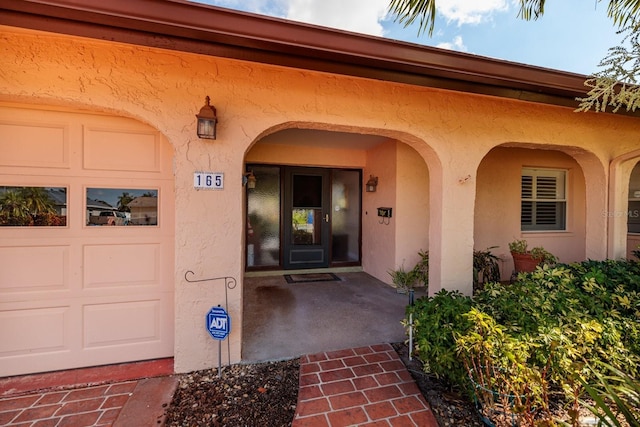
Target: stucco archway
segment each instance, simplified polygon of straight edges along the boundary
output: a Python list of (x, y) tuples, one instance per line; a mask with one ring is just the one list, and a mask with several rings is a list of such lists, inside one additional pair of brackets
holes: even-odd
[[(355, 265), (357, 271), (362, 271), (383, 282), (391, 283), (388, 271), (401, 266), (412, 268), (419, 259), (419, 251), (429, 249), (429, 225), (430, 170), (419, 150), (429, 151), (425, 143), (400, 134), (384, 131), (311, 123), (289, 123), (269, 129), (261, 135), (246, 153), (244, 162), (248, 171), (281, 168), (285, 170), (291, 166), (300, 167), (327, 168), (334, 171), (345, 170), (356, 170), (361, 176), (356, 196), (361, 202), (358, 221), (361, 228), (361, 262)], [(243, 358), (255, 355), (254, 344), (249, 342), (255, 328), (249, 319), (260, 314), (245, 304), (244, 311), (243, 346)], [(250, 279), (245, 276), (245, 301), (256, 301), (252, 294), (257, 271), (248, 264)], [(393, 208), (393, 217), (381, 222), (376, 211), (381, 205)], [(362, 187), (372, 174), (378, 178), (377, 192), (365, 192)], [(249, 237), (245, 237), (246, 264), (254, 263), (253, 254), (249, 263)], [(363, 310), (384, 313), (384, 307), (361, 306)], [(276, 318), (285, 311), (282, 307), (271, 307)], [(249, 222), (254, 220), (250, 206), (244, 210)], [(282, 303), (287, 304), (287, 292), (282, 291)], [(351, 321), (364, 317), (351, 314)], [(407, 298), (400, 296), (404, 307)], [(261, 177), (257, 178), (256, 189), (260, 184)], [(283, 269), (281, 263), (272, 269)], [(409, 139), (410, 143), (398, 138)], [(287, 271), (279, 271), (280, 276)]]
[[(606, 197), (606, 179), (604, 167), (595, 155), (580, 148), (528, 143), (506, 143), (495, 147), (486, 154), (479, 166), (477, 180), (477, 196), (475, 208), (474, 242), (476, 249), (499, 246), (492, 251), (502, 258), (502, 280), (509, 279), (513, 270), (513, 264), (507, 243), (517, 239), (526, 239), (530, 247), (542, 246), (559, 257), (561, 262), (573, 262), (588, 258), (601, 259), (605, 257), (606, 225), (603, 215)], [(564, 210), (562, 224), (550, 225), (528, 226), (529, 216), (522, 214), (522, 185), (523, 169), (544, 175), (560, 173), (563, 181), (558, 203)]]
[[(379, 178), (379, 185), (375, 193), (362, 192), (362, 235), (363, 239), (362, 264), (363, 269), (379, 279), (389, 283), (388, 270), (399, 266), (404, 262), (408, 267), (417, 263), (419, 250), (427, 250), (429, 245), (429, 224), (430, 170), (438, 170), (439, 163), (433, 151), (423, 142), (409, 135), (382, 129), (366, 129), (347, 126), (297, 122), (277, 125), (262, 133), (247, 151), (244, 164), (295, 165), (334, 168), (348, 168), (361, 170), (364, 184), (372, 174)], [(390, 226), (382, 228), (378, 226), (377, 209), (381, 205), (395, 208)], [(410, 230), (405, 224), (413, 224)]]

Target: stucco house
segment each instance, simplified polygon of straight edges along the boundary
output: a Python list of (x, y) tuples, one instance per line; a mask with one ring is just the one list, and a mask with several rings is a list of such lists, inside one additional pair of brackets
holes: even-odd
[[(640, 194), (640, 120), (637, 115), (575, 112), (585, 76), (318, 27), (180, 1), (0, 0), (0, 185), (66, 188), (67, 223), (60, 227), (0, 227), (0, 376), (174, 356), (176, 373), (216, 366), (203, 316), (212, 305), (225, 302), (225, 280), (197, 282), (185, 279), (232, 278), (237, 286), (228, 290), (228, 311), (235, 323), (228, 340), (231, 362), (242, 360), (243, 277), (250, 271), (351, 267), (389, 283), (388, 269), (416, 263), (420, 249), (430, 252), (430, 293), (446, 289), (472, 293), (472, 250), (498, 246), (493, 252), (504, 257), (502, 276), (508, 279), (513, 268), (507, 244), (518, 237), (548, 249), (564, 262), (623, 257), (637, 244), (626, 225)], [(146, 227), (88, 227), (86, 221), (87, 189), (133, 189), (157, 192), (157, 225)], [(198, 138), (196, 117), (209, 95), (217, 115), (216, 139)]]
[(127, 205), (130, 210), (130, 219), (132, 224), (149, 225), (157, 225), (157, 205), (158, 201), (157, 197), (145, 196), (140, 196), (135, 198)]

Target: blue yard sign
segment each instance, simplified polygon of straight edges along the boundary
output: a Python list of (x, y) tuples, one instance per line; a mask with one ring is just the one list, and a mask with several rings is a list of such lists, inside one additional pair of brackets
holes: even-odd
[(207, 330), (212, 337), (217, 340), (224, 340), (229, 335), (231, 328), (231, 320), (224, 308), (217, 306), (219, 307), (212, 307), (207, 314), (206, 321)]

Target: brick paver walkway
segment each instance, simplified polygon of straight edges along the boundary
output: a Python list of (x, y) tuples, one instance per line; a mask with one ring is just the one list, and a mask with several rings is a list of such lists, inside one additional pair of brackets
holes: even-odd
[[(300, 386), (296, 413), (292, 427), (400, 426), (415, 427), (438, 427), (437, 422), (416, 384), (391, 345), (382, 344), (304, 356), (300, 360)], [(0, 426), (41, 427), (57, 427), (106, 426), (121, 427), (163, 425), (163, 402), (169, 402), (177, 384), (175, 375), (155, 378), (125, 380), (123, 377), (120, 382), (69, 389), (53, 389), (28, 394), (0, 397)], [(27, 387), (19, 380), (10, 379), (0, 384), (5, 393)], [(37, 376), (33, 376), (32, 381), (39, 384), (48, 384)], [(112, 376), (123, 376), (114, 374), (118, 367), (107, 367)], [(75, 375), (74, 371), (63, 374)]]
[(124, 382), (70, 390), (53, 391), (10, 398), (0, 399), (0, 426), (24, 426), (39, 427), (54, 426), (58, 427), (97, 426), (111, 426), (115, 421), (123, 407), (137, 386), (138, 381)]
[(164, 420), (164, 404), (169, 402), (177, 385), (177, 377), (173, 375), (173, 358), (146, 361), (11, 377), (0, 378), (0, 426), (17, 427), (66, 427), (111, 426), (116, 427), (161, 426)]
[(300, 363), (300, 386), (297, 409), (292, 427), (308, 427), (385, 426), (404, 426), (437, 427), (437, 422), (426, 401), (394, 349), (387, 344), (338, 351), (321, 353), (302, 357)]

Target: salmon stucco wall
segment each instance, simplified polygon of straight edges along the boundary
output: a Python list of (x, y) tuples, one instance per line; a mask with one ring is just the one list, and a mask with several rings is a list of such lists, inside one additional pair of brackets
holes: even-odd
[(291, 165), (345, 168), (359, 168), (364, 167), (366, 160), (366, 153), (364, 150), (348, 149), (341, 149), (321, 148), (312, 146), (302, 145), (267, 144), (258, 142), (249, 151), (245, 159), (246, 163), (259, 163), (285, 165)]
[[(605, 258), (610, 240), (607, 234), (608, 221), (601, 213), (608, 208), (608, 166), (612, 159), (640, 149), (640, 121), (636, 118), (606, 114), (576, 114), (569, 108), (351, 77), (150, 48), (0, 27), (3, 65), (0, 69), (0, 100), (80, 109), (134, 118), (160, 131), (173, 147), (176, 201), (175, 206), (175, 368), (178, 373), (216, 366), (215, 345), (203, 326), (203, 314), (213, 305), (227, 302), (234, 326), (229, 339), (230, 354), (223, 353), (223, 360), (240, 361), (242, 336), (243, 216), (243, 194), (241, 182), (246, 152), (268, 131), (294, 123), (321, 123), (324, 130), (362, 130), (410, 145), (428, 164), (429, 207), (430, 292), (445, 288), (471, 293), (471, 268), (474, 237), (478, 247), (495, 244), (492, 236), (482, 230), (481, 220), (490, 209), (483, 204), (476, 208), (476, 192), (492, 191), (476, 180), (478, 167), (492, 148), (507, 143), (529, 144), (530, 148), (561, 148), (581, 166), (585, 184), (583, 219), (572, 217), (576, 228), (579, 220), (586, 224), (571, 240), (578, 245), (575, 252), (566, 252), (567, 244), (543, 243), (568, 258), (584, 253), (593, 258)], [(398, 152), (393, 141), (367, 151), (363, 179), (375, 174), (380, 179), (377, 193), (363, 193), (363, 269), (381, 279), (399, 258), (395, 246), (399, 221), (379, 225), (375, 208), (396, 204)], [(208, 94), (217, 110), (219, 119), (217, 140), (199, 140), (196, 135), (196, 115)], [(194, 190), (193, 181), (195, 171), (224, 172), (225, 187), (221, 190)], [(184, 275), (192, 270), (194, 279), (222, 278), (204, 282), (187, 282)], [(225, 291), (225, 277), (232, 278), (236, 286)], [(514, 237), (503, 232), (500, 245)], [(626, 231), (620, 244), (626, 246)]]
[[(429, 178), (428, 169), (424, 160), (417, 152), (406, 144), (395, 141), (389, 141), (368, 151), (367, 164), (363, 176), (365, 183), (371, 175), (378, 177), (377, 192), (371, 193), (364, 192), (363, 198), (363, 269), (386, 283), (392, 284), (388, 271), (402, 267), (406, 270), (412, 269), (419, 260), (418, 251), (428, 250), (429, 208)], [(392, 207), (392, 219), (383, 219), (377, 216), (377, 207)]]
[(377, 215), (377, 207), (388, 207), (395, 208), (396, 171), (397, 165), (396, 141), (389, 140), (367, 151), (367, 164), (363, 172), (363, 189), (370, 176), (378, 177), (378, 184), (375, 192), (364, 192), (362, 199), (362, 265), (364, 270), (373, 276), (386, 283), (391, 283), (388, 271), (400, 266), (395, 265), (396, 257), (395, 233), (398, 222), (396, 218), (392, 218), (388, 221), (383, 221)]
[(395, 191), (396, 207), (394, 214), (396, 225), (395, 243), (396, 247), (396, 265), (404, 264), (407, 269), (413, 268), (420, 259), (418, 252), (422, 250), (427, 251), (429, 247), (429, 175), (427, 166), (424, 160), (414, 149), (403, 143), (396, 143), (397, 152), (396, 185)]

